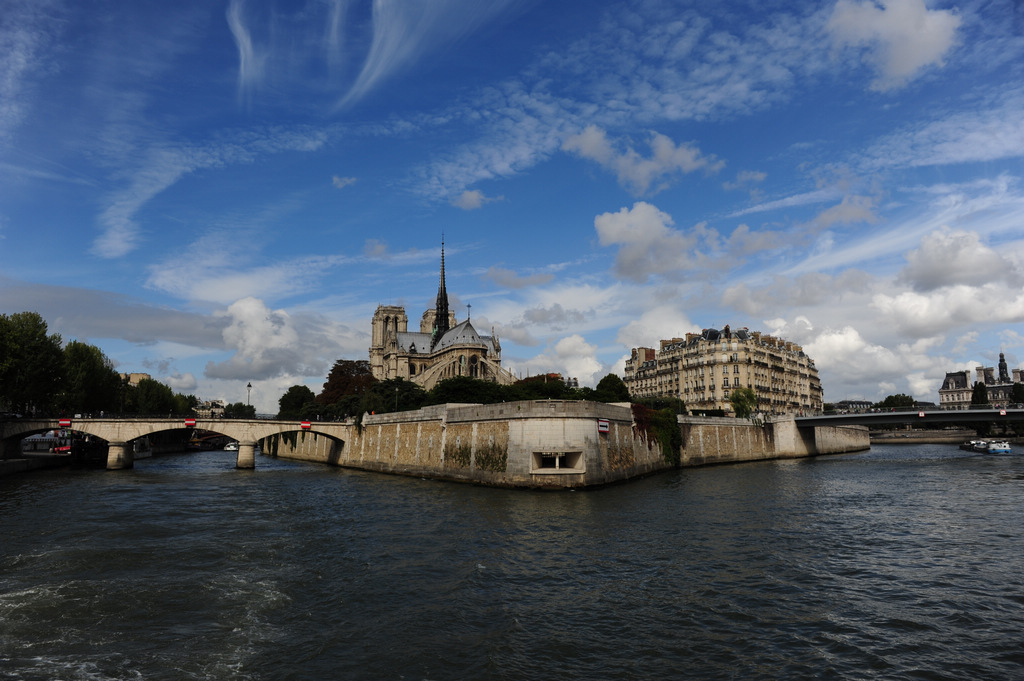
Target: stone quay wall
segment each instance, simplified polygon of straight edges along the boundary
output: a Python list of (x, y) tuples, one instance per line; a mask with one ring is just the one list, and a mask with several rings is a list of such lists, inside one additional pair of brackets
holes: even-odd
[[(276, 456), (380, 472), (470, 482), (503, 487), (572, 488), (609, 484), (674, 468), (664, 458), (660, 444), (636, 428), (628, 405), (548, 400), (482, 405), (437, 405), (409, 412), (365, 416), (360, 428), (352, 426), (348, 442), (309, 432), (277, 435), (264, 442), (264, 451)], [(736, 418), (679, 417), (682, 436), (681, 466), (697, 466), (857, 451), (869, 448), (868, 429), (859, 426), (799, 429), (791, 418), (760, 426)]]

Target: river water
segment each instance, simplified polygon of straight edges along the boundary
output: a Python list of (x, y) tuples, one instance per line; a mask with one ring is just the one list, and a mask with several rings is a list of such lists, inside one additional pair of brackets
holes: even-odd
[(973, 455), (947, 444), (875, 447), (862, 454), (684, 470), (585, 493), (505, 490), (364, 473), (258, 456), (256, 471), (236, 471), (234, 454), (220, 451), (139, 460), (132, 471), (43, 471), (0, 479), (0, 679), (240, 679), (267, 680), (300, 679), (1024, 679), (1024, 457)]

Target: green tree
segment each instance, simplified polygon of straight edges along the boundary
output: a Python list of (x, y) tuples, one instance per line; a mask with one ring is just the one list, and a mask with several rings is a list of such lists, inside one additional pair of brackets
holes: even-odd
[(64, 347), (64, 382), (60, 397), (60, 408), (67, 412), (83, 412), (118, 411), (120, 394), (122, 382), (111, 361), (98, 347), (78, 341), (71, 341)]
[(1011, 390), (1010, 401), (1015, 404), (1024, 404), (1024, 384), (1020, 383), (1014, 383)]
[(294, 385), (287, 390), (279, 400), (279, 409), (278, 418), (284, 420), (298, 420), (302, 418), (303, 408), (309, 403), (314, 402), (315, 396), (311, 389), (303, 385)]
[(320, 393), (316, 397), (317, 404), (326, 405), (331, 405), (339, 403), (347, 397), (356, 396), (361, 396), (367, 392), (372, 384), (376, 382), (372, 375), (370, 364), (368, 360), (349, 360), (339, 359), (334, 364)]
[(57, 394), (63, 379), (64, 358), (61, 346), (61, 337), (57, 334), (48, 335), (46, 323), (37, 312), (22, 312), (9, 315), (0, 315), (0, 404), (14, 411), (25, 413), (44, 412), (53, 408)]
[(595, 401), (608, 402), (630, 402), (631, 400), (628, 389), (620, 377), (614, 374), (610, 373), (599, 381), (596, 387), (594, 397)]
[(223, 416), (225, 418), (255, 418), (256, 412), (255, 406), (246, 404), (239, 402), (225, 405)]
[(508, 401), (517, 400), (548, 399), (559, 399), (568, 400), (580, 398), (578, 392), (568, 387), (559, 374), (543, 374), (536, 376), (532, 376), (518, 381), (511, 386), (507, 386), (512, 390), (506, 390), (510, 397)]
[(978, 380), (974, 385), (972, 394), (971, 405), (986, 406), (990, 404), (986, 385)]
[(880, 402), (876, 403), (873, 407), (881, 409), (889, 409), (910, 408), (914, 407), (916, 403), (913, 397), (900, 393), (901, 394), (890, 395)]
[(513, 401), (521, 398), (511, 396), (519, 394), (495, 383), (465, 376), (460, 376), (446, 379), (437, 383), (433, 389), (425, 395), (425, 404), (466, 403), (492, 404), (504, 401)]
[(427, 394), (422, 387), (415, 383), (399, 378), (382, 381), (373, 383), (360, 402), (360, 411), (368, 413), (385, 413), (418, 409), (425, 404)]
[(194, 395), (187, 395), (176, 393), (174, 396), (174, 413), (184, 415), (194, 415), (199, 404), (198, 398)]
[(156, 380), (147, 378), (140, 380), (136, 386), (129, 391), (130, 411), (140, 414), (151, 415), (175, 414), (177, 406), (173, 391), (166, 385)]
[(756, 394), (752, 389), (742, 387), (733, 389), (730, 394), (730, 403), (737, 418), (748, 418), (753, 414), (757, 407), (758, 403), (758, 399)]

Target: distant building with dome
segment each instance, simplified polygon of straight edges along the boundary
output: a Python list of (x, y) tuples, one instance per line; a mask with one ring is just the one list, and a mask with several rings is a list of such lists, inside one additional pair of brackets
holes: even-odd
[(1004, 354), (1000, 352), (997, 375), (996, 368), (979, 366), (975, 369), (976, 381), (972, 383), (970, 370), (965, 370), (946, 373), (943, 383), (939, 390), (939, 408), (950, 410), (966, 409), (970, 408), (975, 382), (984, 384), (989, 403), (995, 405), (1005, 405), (1011, 402), (1014, 383), (1022, 383), (1022, 369), (1013, 369), (1011, 376)]
[(372, 319), (372, 344), (369, 350), (371, 372), (375, 379), (382, 380), (400, 378), (409, 380), (429, 390), (444, 379), (460, 376), (465, 376), (507, 385), (516, 381), (514, 375), (501, 367), (501, 348), (497, 335), (480, 335), (468, 319), (460, 323), (449, 309), (445, 278), (444, 246), (442, 242), (440, 280), (434, 309), (425, 310), (421, 318), (419, 332), (408, 331), (408, 319), (403, 306), (379, 305)]

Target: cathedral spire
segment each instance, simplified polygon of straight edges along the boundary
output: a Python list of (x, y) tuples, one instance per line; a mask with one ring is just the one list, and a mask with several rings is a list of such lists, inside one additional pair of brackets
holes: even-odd
[(433, 348), (444, 334), (450, 329), (449, 320), (449, 303), (446, 289), (444, 255), (444, 239), (442, 235), (440, 280), (435, 309), (434, 327), (431, 340), (431, 348)]

